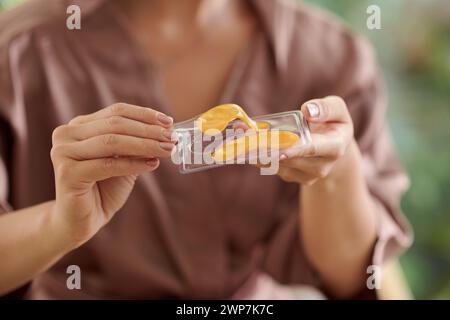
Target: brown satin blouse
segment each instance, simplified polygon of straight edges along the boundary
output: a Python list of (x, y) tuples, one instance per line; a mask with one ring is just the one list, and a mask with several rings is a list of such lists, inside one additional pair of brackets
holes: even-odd
[[(302, 284), (321, 288), (321, 279), (305, 257), (298, 226), (299, 185), (284, 182), (276, 176), (261, 176), (258, 169), (243, 165), (231, 166), (182, 176), (170, 160), (163, 160), (157, 171), (140, 177), (127, 203), (97, 235), (84, 245), (65, 256), (50, 270), (35, 278), (25, 291), (26, 298), (224, 298), (279, 297), (275, 291), (287, 285)], [(50, 155), (52, 130), (78, 115), (92, 113), (117, 101), (150, 107), (171, 115), (171, 108), (164, 101), (156, 75), (124, 26), (122, 13), (108, 0), (33, 0), (0, 15), (0, 213), (6, 214), (10, 211), (54, 199), (54, 180)], [(364, 168), (370, 192), (378, 204), (379, 230), (372, 263), (381, 263), (409, 245), (411, 238), (408, 225), (400, 211), (400, 197), (409, 183), (395, 155), (385, 124), (385, 107), (380, 79), (371, 49), (365, 41), (352, 34), (333, 18), (316, 9), (282, 0), (249, 0), (259, 21), (260, 31), (246, 49), (231, 73), (221, 101), (240, 104), (252, 116), (290, 110), (298, 107), (306, 100), (333, 94), (343, 97), (347, 103), (355, 125), (355, 135), (364, 159)], [(66, 29), (66, 9), (69, 3), (81, 5), (82, 30)], [(80, 266), (82, 273), (82, 290), (68, 290), (66, 268), (73, 264)], [(267, 278), (272, 281), (269, 289)]]

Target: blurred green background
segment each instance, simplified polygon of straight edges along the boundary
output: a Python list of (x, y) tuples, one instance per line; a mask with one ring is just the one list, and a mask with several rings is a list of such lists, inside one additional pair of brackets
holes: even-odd
[[(415, 231), (415, 241), (413, 246), (400, 260), (415, 298), (428, 299), (450, 299), (450, 104), (450, 0), (304, 0), (325, 8), (339, 16), (352, 30), (365, 36), (371, 41), (376, 49), (385, 78), (389, 101), (388, 121), (400, 156), (411, 178), (411, 188), (403, 199), (402, 206)], [(381, 8), (381, 30), (369, 30), (366, 25), (367, 7), (374, 4)], [(23, 0), (0, 0), (0, 10), (14, 5)]]

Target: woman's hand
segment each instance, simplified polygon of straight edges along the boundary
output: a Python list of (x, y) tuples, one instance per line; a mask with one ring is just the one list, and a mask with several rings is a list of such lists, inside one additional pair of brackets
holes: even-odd
[(101, 227), (105, 225), (124, 204), (130, 193), (139, 174), (155, 170), (159, 164), (159, 157), (170, 157), (174, 144), (171, 140), (173, 119), (152, 109), (125, 104), (117, 103), (92, 114), (76, 117), (66, 125), (56, 128), (53, 133), (53, 146), (51, 154), (55, 175), (56, 196), (51, 219), (60, 235), (74, 247), (79, 246), (93, 236)]
[(295, 149), (287, 150), (280, 155), (280, 165), (278, 173), (281, 178), (288, 182), (295, 182), (306, 185), (311, 185), (319, 179), (324, 179), (339, 169), (338, 163), (345, 161), (346, 150), (352, 150), (355, 148), (349, 148), (353, 141), (353, 124), (345, 103), (340, 97), (330, 96), (325, 98), (312, 100), (305, 103), (301, 108), (304, 115), (308, 121), (311, 129), (312, 143), (310, 147), (299, 150)]
[(367, 277), (366, 268), (370, 264), (378, 226), (377, 207), (370, 194), (365, 178), (362, 157), (357, 144), (353, 137), (353, 124), (345, 103), (340, 97), (330, 96), (323, 99), (312, 100), (304, 104), (301, 109), (309, 123), (312, 136), (312, 146), (298, 150), (292, 149), (284, 151), (286, 155), (281, 155), (279, 174), (284, 180), (302, 184), (299, 195), (299, 214), (298, 221), (302, 244), (306, 256), (317, 271), (325, 287), (332, 296), (340, 298), (347, 298), (363, 290)]

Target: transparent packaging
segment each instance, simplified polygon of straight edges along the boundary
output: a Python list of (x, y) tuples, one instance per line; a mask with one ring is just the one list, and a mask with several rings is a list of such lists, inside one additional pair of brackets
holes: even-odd
[[(184, 174), (196, 172), (231, 164), (241, 164), (256, 163), (261, 155), (256, 151), (247, 151), (228, 159), (223, 158), (219, 160), (210, 155), (218, 154), (218, 150), (226, 149), (223, 145), (235, 141), (243, 141), (242, 137), (248, 136), (252, 137), (255, 134), (249, 134), (249, 130), (239, 130), (241, 124), (240, 120), (231, 121), (224, 131), (218, 131), (213, 135), (207, 135), (201, 132), (196, 125), (197, 117), (173, 125), (177, 142), (172, 155), (172, 161), (179, 166), (179, 171)], [(298, 138), (294, 145), (288, 146), (289, 149), (307, 147), (311, 142), (310, 130), (307, 122), (303, 115), (299, 110), (291, 111), (254, 117), (252, 119), (261, 125), (262, 129), (257, 131), (262, 137), (266, 134), (272, 133), (272, 137), (279, 137), (274, 134), (275, 131), (289, 134), (292, 137), (294, 133)], [(282, 143), (275, 149), (280, 153), (283, 149)], [(267, 156), (272, 156), (269, 149)], [(253, 138), (248, 138), (247, 142)], [(258, 142), (263, 141), (262, 138)], [(233, 145), (236, 150), (237, 147)]]

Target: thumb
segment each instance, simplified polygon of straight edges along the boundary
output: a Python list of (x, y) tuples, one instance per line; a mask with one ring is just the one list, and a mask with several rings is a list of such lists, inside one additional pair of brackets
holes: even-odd
[(302, 105), (301, 109), (307, 120), (313, 122), (326, 122), (330, 121), (337, 122), (347, 122), (350, 117), (348, 112), (347, 107), (343, 99), (339, 97), (335, 96), (330, 96), (323, 99), (317, 99), (311, 100), (307, 102)]

